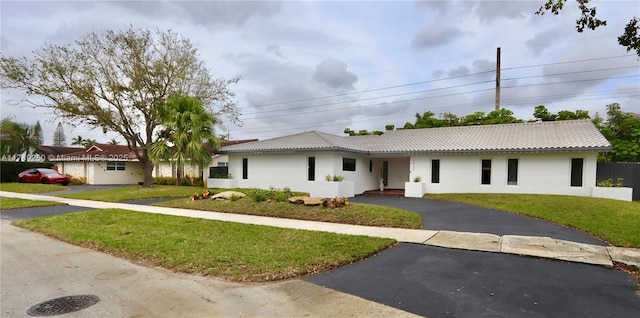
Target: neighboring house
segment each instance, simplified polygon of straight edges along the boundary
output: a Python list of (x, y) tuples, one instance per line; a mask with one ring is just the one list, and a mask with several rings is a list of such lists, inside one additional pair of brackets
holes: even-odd
[(73, 152), (63, 153), (61, 147), (49, 147), (49, 151), (57, 152), (47, 155), (47, 159), (55, 164), (60, 173), (65, 174), (84, 179), (87, 184), (97, 185), (116, 184), (134, 184), (143, 180), (143, 176), (138, 172), (143, 168), (134, 153), (129, 150), (127, 146), (95, 143), (87, 148), (80, 148), (80, 150)]
[[(383, 135), (344, 137), (313, 131), (266, 140), (223, 147), (219, 153), (228, 156), (230, 179), (209, 178), (208, 187), (275, 188), (288, 187), (293, 190), (309, 192), (311, 196), (331, 197), (336, 196), (352, 196), (376, 189), (405, 189), (405, 196), (420, 197), (426, 193), (518, 193), (590, 196), (610, 196), (596, 188), (596, 158), (598, 153), (610, 151), (611, 145), (589, 120), (564, 121), (386, 131)], [(324, 177), (343, 176), (344, 182), (326, 182)]]
[(40, 145), (36, 147), (35, 153), (40, 155), (39, 161), (45, 161), (55, 157), (71, 153), (73, 153), (85, 150), (87, 148), (81, 147), (68, 147), (50, 146)]

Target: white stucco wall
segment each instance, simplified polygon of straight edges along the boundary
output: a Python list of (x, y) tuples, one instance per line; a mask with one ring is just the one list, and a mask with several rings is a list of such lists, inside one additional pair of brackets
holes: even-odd
[[(411, 180), (416, 176), (420, 176), (427, 186), (426, 193), (520, 193), (543, 194), (555, 194), (589, 196), (591, 188), (595, 186), (596, 174), (596, 153), (555, 153), (553, 154), (517, 154), (467, 155), (419, 156), (411, 157)], [(571, 167), (571, 158), (584, 158), (582, 187), (570, 187)], [(517, 185), (507, 185), (507, 159), (518, 159), (518, 180)], [(491, 159), (491, 184), (487, 185), (481, 184), (481, 163), (482, 159)], [(431, 159), (440, 159), (440, 183), (431, 183)]]
[(152, 174), (155, 177), (175, 177), (175, 171), (172, 167), (172, 164), (167, 162), (160, 162), (162, 163), (158, 163), (154, 166), (154, 170)]
[(111, 170), (107, 170), (107, 165), (106, 161), (99, 161), (97, 162), (92, 162), (88, 163), (89, 173), (89, 179), (87, 183), (97, 185), (120, 184), (136, 184), (140, 181), (143, 181), (143, 177), (138, 174), (135, 170), (142, 169), (142, 165), (136, 161), (129, 161), (125, 163), (125, 171)]
[[(354, 182), (354, 194), (360, 194), (367, 190), (378, 189), (383, 161), (389, 161), (388, 189), (405, 189), (405, 182), (412, 182), (418, 175), (426, 185), (426, 193), (521, 193), (590, 196), (596, 180), (596, 153), (512, 154), (472, 155), (451, 155), (375, 158), (347, 153), (318, 152), (311, 153), (237, 155), (229, 155), (229, 170), (234, 180), (224, 182), (243, 188), (257, 187), (266, 189), (270, 187), (282, 188), (287, 187), (295, 191), (311, 192), (314, 182), (325, 182), (325, 176), (342, 175), (345, 181)], [(584, 159), (582, 187), (570, 186), (572, 157)], [(516, 185), (507, 185), (507, 159), (518, 159), (518, 180)], [(485, 185), (481, 184), (481, 163), (482, 159), (491, 159), (491, 184)], [(440, 159), (440, 183), (431, 183), (431, 159)], [(316, 181), (307, 181), (307, 161), (310, 156), (315, 157)], [(356, 171), (342, 171), (342, 158), (356, 158)], [(242, 158), (248, 158), (248, 179), (242, 179)], [(216, 179), (208, 179), (207, 184), (212, 187)], [(371, 170), (368, 168), (371, 160)]]
[(86, 180), (87, 175), (86, 174), (86, 162), (77, 161), (75, 162), (59, 162), (55, 163), (58, 168), (58, 171), (62, 174), (67, 174), (76, 177), (81, 178)]
[[(370, 173), (369, 168), (369, 158), (349, 153), (314, 152), (314, 153), (280, 154), (240, 155), (229, 155), (229, 172), (233, 177), (233, 183), (242, 188), (249, 188), (254, 187), (266, 189), (270, 187), (282, 188), (287, 187), (295, 191), (310, 192), (314, 185), (325, 181), (326, 176), (343, 176), (345, 181), (354, 182), (354, 194), (359, 194), (369, 189), (377, 189), (379, 172), (375, 165)], [(315, 181), (308, 181), (308, 157), (315, 157)], [(343, 158), (349, 158), (356, 159), (356, 171), (343, 171)], [(248, 179), (242, 179), (242, 158), (248, 158)], [(208, 179), (206, 184), (210, 187), (215, 187), (216, 179)]]

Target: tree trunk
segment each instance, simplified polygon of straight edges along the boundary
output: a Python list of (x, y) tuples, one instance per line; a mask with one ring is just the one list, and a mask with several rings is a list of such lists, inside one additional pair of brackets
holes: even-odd
[(180, 186), (181, 185), (182, 169), (179, 165), (176, 165), (176, 186)]
[(147, 160), (142, 162), (143, 166), (144, 174), (144, 182), (143, 187), (145, 187), (150, 188), (152, 184), (152, 174), (154, 166), (153, 162), (151, 160), (147, 159)]

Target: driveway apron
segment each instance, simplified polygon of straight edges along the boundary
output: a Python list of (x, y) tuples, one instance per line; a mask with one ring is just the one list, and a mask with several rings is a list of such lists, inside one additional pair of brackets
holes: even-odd
[(463, 204), (429, 199), (365, 195), (352, 198), (351, 202), (359, 202), (397, 207), (417, 213), (423, 218), (423, 229), (434, 230), (444, 230), (464, 232), (473, 232), (490, 233), (500, 235), (513, 235), (542, 236), (582, 243), (606, 246), (607, 244), (592, 236), (583, 232), (535, 218)]

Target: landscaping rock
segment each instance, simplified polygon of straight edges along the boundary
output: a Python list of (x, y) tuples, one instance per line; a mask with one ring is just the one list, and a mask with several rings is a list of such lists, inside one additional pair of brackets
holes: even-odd
[(291, 197), (288, 199), (290, 203), (299, 204), (303, 204), (307, 206), (314, 206), (321, 205), (323, 201), (323, 198), (319, 198), (304, 196), (298, 196), (296, 197)]
[(246, 194), (240, 192), (234, 191), (224, 191), (212, 196), (212, 199), (217, 200), (230, 200), (233, 195), (234, 197), (234, 195), (239, 198), (243, 198), (246, 197)]

